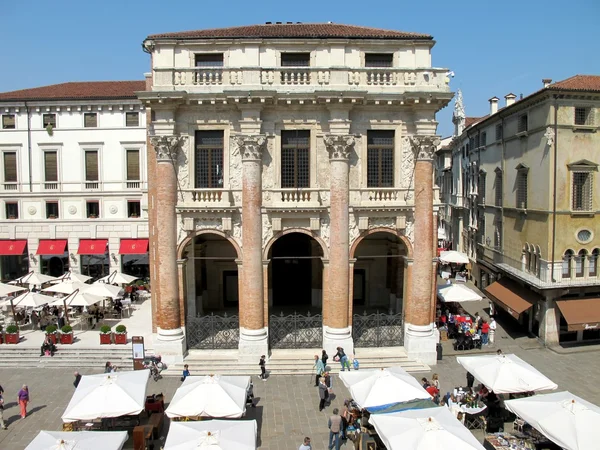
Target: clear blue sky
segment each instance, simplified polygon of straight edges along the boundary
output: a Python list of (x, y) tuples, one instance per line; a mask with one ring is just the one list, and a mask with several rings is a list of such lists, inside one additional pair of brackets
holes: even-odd
[[(39, 0), (3, 0), (0, 15), (3, 45), (0, 55), (0, 92), (70, 81), (140, 79), (149, 68), (149, 58), (141, 49), (141, 43), (147, 34), (262, 23), (267, 21), (336, 22), (432, 34), (437, 42), (433, 50), (433, 66), (450, 68), (456, 75), (451, 84), (452, 90), (463, 89), (467, 116), (480, 116), (489, 112), (487, 99), (495, 95), (501, 98), (509, 92), (526, 95), (540, 88), (542, 78), (563, 79), (575, 74), (600, 74), (600, 0), (480, 0), (370, 1), (306, 0), (294, 2), (287, 0), (229, 0), (212, 2), (205, 0), (140, 1), (134, 0), (106, 0), (99, 2), (80, 0), (60, 0), (52, 2)], [(439, 114), (439, 133), (445, 136), (452, 133), (451, 104)]]

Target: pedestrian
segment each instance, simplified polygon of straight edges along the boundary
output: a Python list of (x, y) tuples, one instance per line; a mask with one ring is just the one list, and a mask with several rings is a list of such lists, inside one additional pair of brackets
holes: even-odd
[(503, 355), (503, 353), (501, 349), (498, 349), (497, 351), (497, 355)]
[(332, 378), (329, 373), (327, 371), (323, 374), (323, 378), (325, 379), (325, 385), (327, 386), (328, 392), (328, 403), (330, 403), (333, 394), (332, 383)]
[(341, 366), (341, 371), (345, 371), (346, 367), (350, 372), (350, 364), (347, 356), (344, 351), (345, 350), (341, 347), (337, 347), (337, 352), (335, 356), (334, 355), (334, 360), (336, 360), (340, 362)]
[(322, 352), (321, 360), (323, 364), (323, 365), (325, 369), (327, 365), (328, 355), (325, 349), (323, 349)]
[(27, 405), (30, 400), (28, 386), (24, 384), (21, 389), (18, 393), (18, 403), (20, 407), (20, 412), (21, 418), (25, 418), (27, 414)]
[(319, 405), (319, 411), (321, 411), (324, 409), (326, 401), (328, 397), (328, 389), (325, 383), (325, 379), (321, 376), (319, 379), (319, 386), (318, 384), (319, 392), (319, 396), (320, 400)]
[(490, 326), (485, 319), (482, 321), (481, 330), (481, 335), (482, 345), (488, 345), (488, 335), (490, 330)]
[(267, 376), (266, 375), (266, 367), (265, 369), (266, 363), (266, 359), (265, 361), (266, 356), (264, 355), (262, 355), (260, 359), (259, 364), (261, 370), (260, 379), (261, 377), (262, 381), (266, 381)]
[(340, 432), (342, 428), (342, 419), (337, 408), (334, 408), (333, 414), (329, 419), (328, 423), (328, 427), (330, 431), (329, 436), (329, 440), (328, 449), (331, 450), (335, 447), (335, 450), (340, 450)]
[(472, 388), (474, 383), (475, 378), (474, 377), (470, 372), (467, 372), (466, 378), (467, 380), (467, 386), (468, 388)]
[(474, 328), (479, 332), (481, 324), (481, 321), (482, 319), (478, 311), (477, 313), (476, 311), (475, 315)]
[(431, 384), (436, 387), (436, 389), (440, 390), (440, 386), (439, 377), (437, 373), (434, 373), (432, 376)]
[(488, 341), (490, 345), (494, 345), (495, 331), (496, 333), (497, 324), (494, 316), (492, 316), (490, 320), (489, 326), (489, 330)]
[(347, 429), (351, 419), (351, 414), (349, 410), (350, 404), (350, 400), (346, 399), (344, 402), (344, 406), (343, 407), (342, 412), (340, 415), (342, 419), (342, 440), (345, 441), (347, 440)]
[(0, 393), (0, 427), (4, 430), (8, 429), (7, 428), (6, 424), (4, 421), (3, 413), (4, 409), (4, 402), (3, 397)]
[(317, 354), (314, 356), (315, 362), (313, 367), (315, 370), (315, 387), (319, 387), (319, 380), (325, 371), (325, 366), (321, 358), (320, 360)]
[(430, 386), (430, 384), (426, 377), (423, 377), (421, 380), (422, 385), (423, 389), (428, 389), (426, 388)]
[(301, 444), (298, 450), (312, 450), (311, 442), (310, 437), (305, 437), (303, 441), (303, 444)]
[(181, 382), (185, 381), (185, 380), (189, 375), (190, 377), (190, 373), (188, 364), (185, 364), (182, 373)]
[(112, 366), (109, 360), (105, 364), (104, 373), (111, 373), (112, 371)]
[(78, 371), (74, 372), (75, 379), (73, 383), (74, 387), (77, 388), (81, 380), (82, 376)]

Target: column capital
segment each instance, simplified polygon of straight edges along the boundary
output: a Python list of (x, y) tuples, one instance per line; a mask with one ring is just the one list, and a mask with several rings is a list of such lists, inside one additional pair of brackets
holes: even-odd
[(265, 135), (258, 134), (256, 135), (241, 134), (234, 137), (234, 142), (237, 149), (241, 155), (243, 161), (246, 160), (262, 160), (262, 156), (263, 152), (266, 147), (267, 139)]
[(330, 160), (348, 160), (351, 152), (355, 144), (355, 137), (352, 135), (337, 135), (330, 134), (322, 136), (330, 157)]
[(439, 137), (435, 135), (414, 135), (410, 137), (410, 142), (413, 148), (414, 153), (417, 160), (432, 160), (434, 152), (440, 144), (441, 141)]
[(157, 162), (165, 161), (166, 162), (173, 162), (176, 160), (178, 148), (182, 146), (187, 139), (187, 136), (165, 135), (159, 136), (150, 136), (150, 142), (156, 153)]

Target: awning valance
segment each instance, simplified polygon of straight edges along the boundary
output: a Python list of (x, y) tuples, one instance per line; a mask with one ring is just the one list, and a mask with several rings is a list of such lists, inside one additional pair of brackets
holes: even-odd
[(525, 311), (532, 307), (540, 297), (532, 291), (521, 286), (517, 283), (506, 277), (505, 277), (488, 286), (484, 290), (488, 297), (505, 310), (512, 316), (517, 319)]
[(580, 331), (585, 330), (600, 329), (600, 298), (590, 298), (586, 299), (578, 299), (557, 301), (556, 303), (568, 325), (568, 331)]
[(122, 254), (144, 254), (148, 252), (148, 239), (121, 239), (119, 253)]
[(107, 239), (81, 239), (79, 243), (78, 254), (83, 255), (103, 255), (105, 254), (108, 241)]
[(0, 240), (0, 255), (4, 256), (11, 255), (23, 255), (24, 251), (27, 244), (27, 240)]
[(67, 244), (67, 239), (57, 239), (55, 240), (40, 240), (37, 252), (37, 255), (63, 255), (65, 251)]

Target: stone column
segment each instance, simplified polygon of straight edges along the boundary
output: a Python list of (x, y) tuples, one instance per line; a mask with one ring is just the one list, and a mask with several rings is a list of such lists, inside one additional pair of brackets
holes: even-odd
[(425, 136), (417, 135), (410, 138), (415, 154), (415, 179), (414, 183), (415, 211), (413, 257), (411, 292), (409, 296), (405, 301), (405, 346), (409, 357), (418, 359), (427, 364), (436, 364), (436, 346), (438, 338), (432, 319), (435, 306), (435, 297), (432, 293), (433, 276), (435, 272), (435, 256), (433, 242), (433, 154), (440, 140), (435, 136)]
[(176, 209), (177, 197), (177, 180), (175, 163), (177, 159), (177, 152), (183, 141), (183, 136), (154, 136), (149, 139), (156, 153), (156, 249), (160, 257), (160, 264), (158, 270), (160, 282), (152, 288), (157, 291), (158, 318), (157, 337), (154, 343), (155, 350), (163, 356), (167, 363), (175, 363), (182, 362), (185, 350), (185, 342), (181, 322), (181, 311), (179, 293), (179, 283), (177, 257)]
[(264, 319), (264, 281), (262, 253), (262, 155), (267, 141), (264, 135), (239, 135), (234, 140), (241, 155), (243, 167), (242, 192), (242, 242), (243, 254), (242, 287), (239, 293), (240, 325), (239, 358), (243, 360), (254, 361), (262, 355), (268, 354), (268, 337)]
[(324, 139), (330, 158), (330, 246), (328, 280), (329, 295), (327, 301), (323, 305), (324, 327), (323, 340), (323, 347), (329, 354), (335, 354), (338, 346), (342, 346), (347, 354), (353, 354), (354, 350), (349, 321), (349, 283), (350, 279), (349, 270), (349, 157), (355, 143), (354, 137), (350, 135), (326, 135)]

